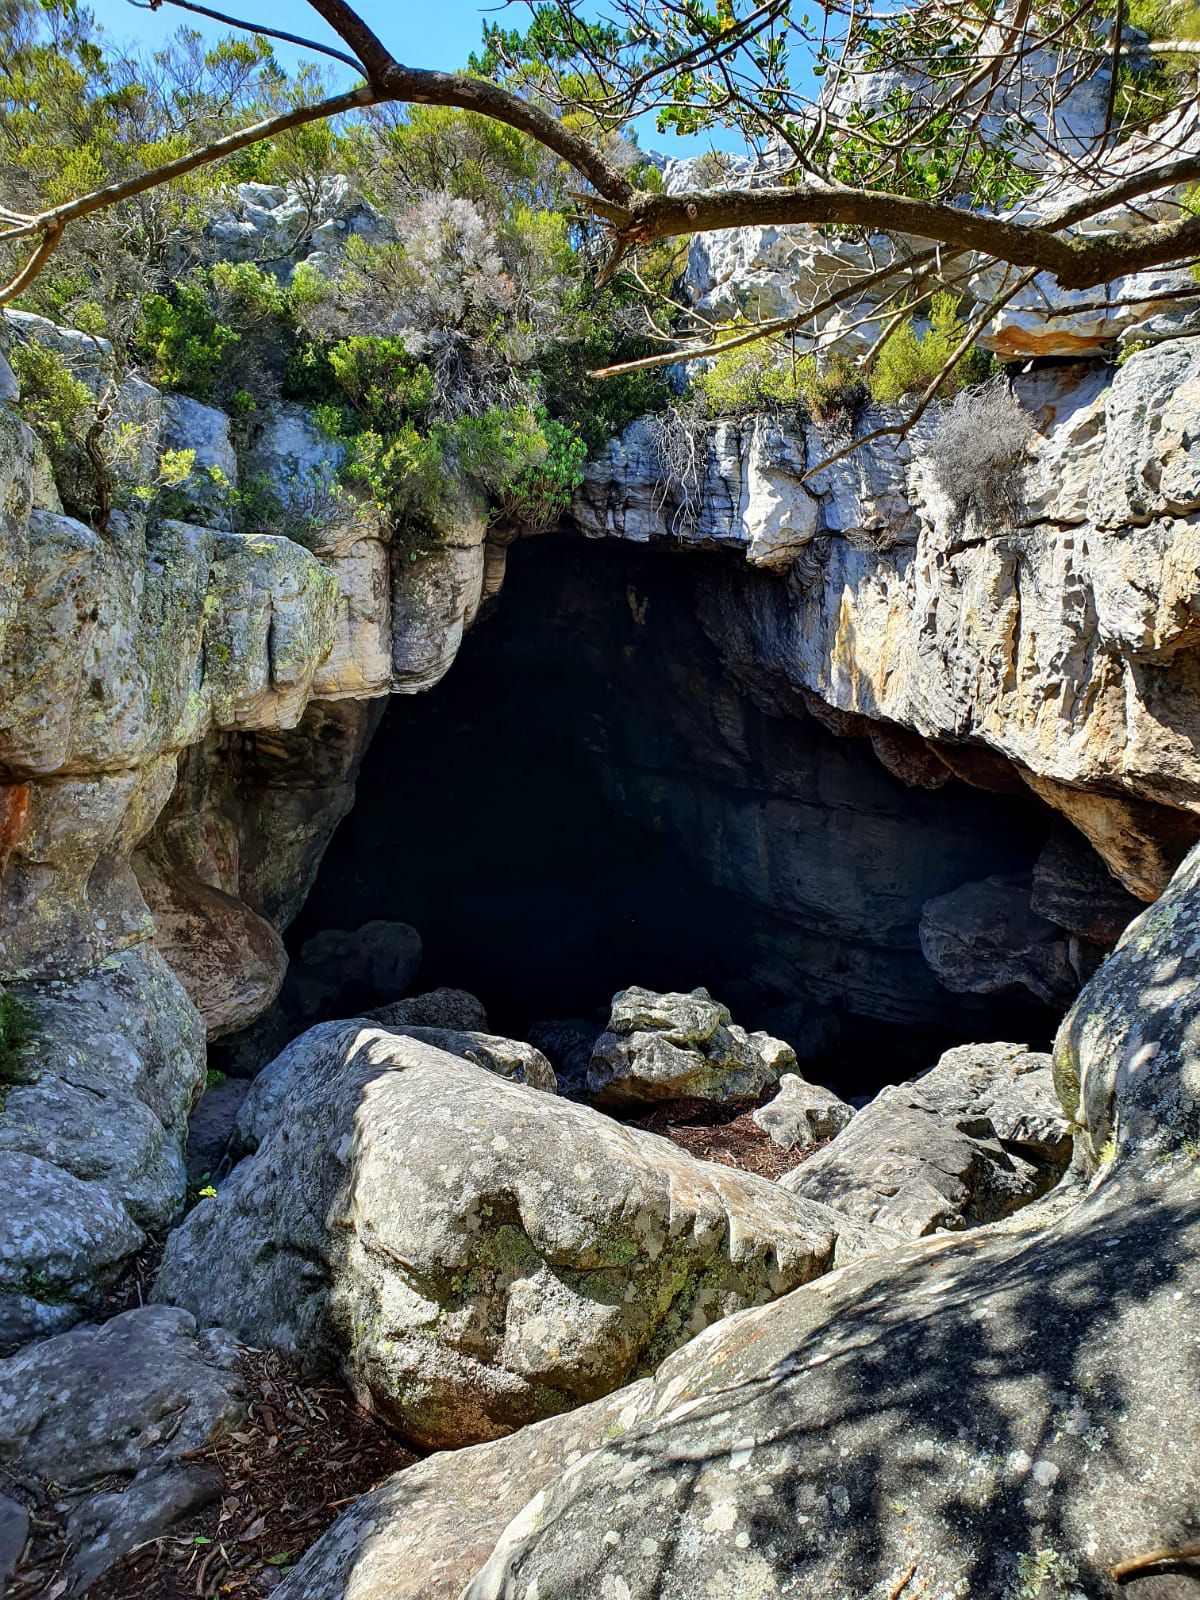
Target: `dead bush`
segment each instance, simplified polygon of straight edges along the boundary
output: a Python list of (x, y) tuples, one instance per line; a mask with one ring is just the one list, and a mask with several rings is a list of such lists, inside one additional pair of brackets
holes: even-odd
[(1021, 468), (1033, 425), (1005, 378), (997, 377), (979, 387), (959, 393), (946, 407), (937, 426), (920, 449), (934, 483), (947, 498), (959, 523), (972, 513), (978, 522), (1010, 527), (1022, 512)]

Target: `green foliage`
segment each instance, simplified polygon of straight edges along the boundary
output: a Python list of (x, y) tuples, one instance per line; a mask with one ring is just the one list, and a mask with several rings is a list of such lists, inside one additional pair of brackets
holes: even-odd
[[(631, 311), (630, 297), (620, 281), (596, 293), (588, 286), (576, 284), (563, 299), (561, 324), (564, 337), (550, 342), (538, 353), (537, 368), (541, 395), (550, 414), (572, 425), (592, 455), (639, 416), (662, 411), (671, 401), (672, 391), (664, 369), (653, 369), (600, 380), (589, 377), (591, 370), (657, 353), (661, 347), (642, 337), (630, 336), (623, 327)], [(669, 287), (682, 263), (687, 244), (660, 265), (660, 278)]]
[(742, 346), (716, 357), (694, 383), (708, 417), (740, 417), (763, 411), (797, 411), (804, 405), (806, 381), (811, 375), (811, 362), (807, 367), (804, 358), (792, 359), (789, 351), (768, 339)]
[(0, 991), (0, 1111), (3, 1111), (3, 1088), (24, 1081), (26, 1052), (33, 1036), (32, 1019), (27, 1007), (18, 998), (7, 991)]
[(177, 390), (203, 401), (211, 400), (231, 349), (241, 338), (235, 330), (218, 320), (202, 282), (181, 282), (170, 297), (160, 294), (151, 295), (144, 304), (142, 320), (134, 346), (141, 356), (153, 382), (166, 389)]
[(411, 421), (398, 421), (386, 431), (370, 426), (349, 407), (324, 403), (314, 408), (315, 421), (329, 439), (341, 447), (342, 461), (337, 473), (338, 481), (365, 494), (393, 534), (407, 535), (411, 555), (426, 553), (434, 542), (433, 521), (444, 484), (442, 451), (438, 439), (422, 434)]
[(819, 363), (813, 355), (798, 356), (779, 342), (762, 341), (732, 350), (714, 360), (708, 370), (695, 379), (695, 388), (707, 417), (742, 417), (766, 411), (793, 416), (797, 421), (807, 416), (823, 425), (840, 431), (853, 426), (870, 397), (856, 364), (839, 354)]
[(1126, 0), (1124, 11), (1126, 24), (1146, 33), (1153, 40), (1200, 40), (1200, 5), (1194, 0)]
[(9, 359), (21, 389), (18, 409), (43, 442), (53, 466), (59, 464), (71, 448), (81, 445), (95, 402), (89, 389), (73, 375), (62, 355), (33, 340), (13, 345)]
[(798, 372), (805, 408), (814, 420), (836, 432), (851, 431), (871, 397), (870, 391), (863, 379), (859, 366), (846, 355), (835, 354), (819, 366), (812, 356), (799, 363)]
[(553, 526), (569, 506), (573, 494), (582, 482), (587, 447), (574, 428), (550, 418), (544, 407), (493, 408), (480, 417), (465, 417), (443, 433), (444, 444), (467, 474), (491, 493), (511, 520), (533, 531), (541, 532)]
[(331, 379), (345, 401), (368, 427), (387, 433), (425, 414), (432, 398), (433, 382), (429, 369), (411, 358), (402, 338), (369, 335), (358, 335), (339, 341), (325, 352)]
[[(930, 384), (964, 338), (967, 328), (958, 315), (957, 299), (952, 294), (943, 292), (933, 296), (930, 305), (928, 328), (919, 334), (914, 318), (905, 318), (881, 349), (869, 376), (871, 395), (880, 403), (893, 405), (908, 395), (923, 391)], [(952, 368), (943, 386), (943, 393), (950, 394), (983, 380), (995, 369), (991, 358), (977, 349), (969, 349)]]

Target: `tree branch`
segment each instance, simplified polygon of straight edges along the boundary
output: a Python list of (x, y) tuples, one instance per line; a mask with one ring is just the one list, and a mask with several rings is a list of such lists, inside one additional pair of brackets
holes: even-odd
[(0, 289), (0, 306), (21, 294), (38, 275), (47, 263), (60, 241), (66, 224), (60, 224), (46, 229), (36, 250), (16, 277), (6, 286)]
[(362, 63), (348, 54), (309, 38), (259, 24), (244, 21), (190, 0), (129, 0), (135, 8), (157, 11), (165, 4), (213, 19), (225, 25), (245, 30), (260, 36), (273, 38), (321, 53), (343, 62), (358, 72), (362, 71)]

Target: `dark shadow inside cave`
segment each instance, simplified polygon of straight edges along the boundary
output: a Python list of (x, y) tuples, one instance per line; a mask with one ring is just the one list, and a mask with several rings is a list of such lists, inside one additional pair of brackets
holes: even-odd
[[(547, 538), (513, 547), (503, 597), (470, 634), (446, 680), (424, 695), (391, 699), (363, 764), (354, 807), (333, 838), (308, 901), (287, 938), (293, 953), (322, 928), (354, 929), (375, 918), (412, 923), (425, 946), (416, 989), (461, 986), (483, 999), (495, 1030), (521, 1037), (535, 1018), (603, 1018), (613, 991), (634, 983), (660, 989), (707, 987), (749, 1028), (810, 1012), (823, 1020), (806, 1054), (815, 1074), (851, 1093), (909, 1075), (954, 1042), (1003, 1038), (1045, 1047), (1077, 981), (1079, 941), (1027, 910), (1035, 868), (1063, 826), (1031, 794), (988, 792), (952, 777), (937, 787), (909, 787), (884, 766), (867, 738), (838, 737), (745, 658), (728, 665), (717, 648), (729, 586), (781, 583), (724, 556)], [(943, 941), (940, 979), (923, 954), (918, 925), (931, 900), (965, 923)], [(388, 999), (348, 971), (336, 1012), (343, 1015)], [(953, 939), (966, 937), (968, 956), (959, 962)], [(979, 921), (978, 948), (971, 949), (971, 915)]]

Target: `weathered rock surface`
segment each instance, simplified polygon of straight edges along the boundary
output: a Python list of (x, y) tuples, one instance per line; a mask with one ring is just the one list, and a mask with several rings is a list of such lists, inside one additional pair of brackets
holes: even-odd
[(1054, 1044), (1054, 1080), (1064, 1106), (1085, 1129), (1093, 1158), (1129, 1151), (1174, 1149), (1200, 1138), (1200, 1057), (1197, 1053), (1197, 959), (1200, 954), (1200, 850), (1191, 852), (1163, 896), (1126, 929), (1112, 957), (1100, 968), (1067, 1015)]
[[(1200, 353), (1190, 339), (1172, 339), (1135, 353), (1113, 373), (1083, 366), (1018, 377), (1014, 387), (1034, 427), (1012, 489), (1020, 509), (1009, 525), (961, 524), (939, 486), (927, 443), (861, 451), (801, 484), (802, 469), (817, 466), (829, 444), (812, 428), (777, 455), (769, 488), (746, 500), (753, 442), (733, 427), (719, 424), (708, 434), (700, 544), (741, 545), (752, 562), (761, 560), (760, 522), (788, 530), (783, 581), (753, 573), (713, 575), (704, 623), (727, 663), (777, 698), (808, 692), (833, 708), (923, 736), (953, 768), (976, 746), (987, 746), (1013, 763), (1040, 796), (1080, 827), (1128, 890), (1145, 900), (1159, 893), (1200, 829), (1200, 770), (1190, 733), (1200, 715), (1196, 665), (1198, 466), (1188, 421), (1200, 386)], [(671, 505), (657, 488), (661, 471), (648, 435), (634, 429), (591, 466), (574, 516), (589, 536), (644, 540), (670, 534)]]
[(204, 1032), (199, 1017), (161, 956), (145, 948), (109, 958), (96, 971), (72, 980), (13, 985), (10, 990), (27, 1008), (32, 1036), (15, 1068), (22, 1081), (4, 1088), (0, 1110), (0, 1343), (10, 1344), (70, 1326), (90, 1306), (127, 1257), (143, 1245), (146, 1231), (166, 1227), (183, 1202), (186, 1185), (182, 1148), (188, 1112), (204, 1078)]
[[(988, 1228), (965, 1238), (928, 1239), (864, 1261), (706, 1331), (644, 1382), (583, 1410), (463, 1456), (438, 1455), (359, 1500), (280, 1588), (280, 1600), (490, 1600), (535, 1594), (542, 1600), (609, 1594), (635, 1600), (788, 1593), (882, 1596), (920, 1585), (931, 1596), (1119, 1598), (1111, 1566), (1155, 1549), (1195, 1542), (1200, 1437), (1189, 1424), (1200, 1316), (1200, 1203), (1191, 1148), (1198, 1122), (1190, 1040), (1200, 1007), (1194, 967), (1197, 855), (1182, 870), (1156, 926), (1152, 909), (1082, 994), (1060, 1043), (1105, 1086), (1079, 1103), (1091, 1146), (1107, 1146), (1112, 1126), (1130, 1128), (1090, 1195), (1046, 1231)], [(1148, 1592), (1183, 1596), (1192, 1579), (1168, 1571), (1139, 1581)], [(1144, 1070), (1130, 1070), (1132, 1030), (1141, 1026)]]
[(1073, 963), (1070, 943), (1062, 928), (1037, 914), (1032, 907), (1032, 883), (1022, 878), (996, 876), (980, 882), (963, 884), (948, 894), (932, 898), (924, 905), (919, 929), (922, 953), (942, 984), (951, 991), (989, 993), (1025, 988), (1048, 1005), (1068, 1003), (1078, 991), (1080, 976)]
[[(734, 1308), (768, 1299), (828, 1269), (840, 1236), (834, 1212), (794, 1198), (765, 1179), (693, 1160), (669, 1142), (504, 1079), (410, 1038), (351, 1024), (316, 1029), (257, 1079), (242, 1113), (241, 1135), (257, 1151), (171, 1235), (155, 1296), (187, 1306), (202, 1320), (295, 1352), (310, 1364), (339, 1364), (353, 1387), (415, 1441), (433, 1446), (487, 1439), (601, 1395), (654, 1366), (667, 1352)], [(856, 1244), (859, 1230), (847, 1222), (843, 1240)]]
[(803, 1149), (832, 1138), (843, 1130), (855, 1115), (855, 1109), (825, 1087), (810, 1083), (796, 1073), (786, 1073), (779, 1079), (779, 1091), (773, 1099), (753, 1113), (753, 1121), (784, 1150)]
[(476, 997), (463, 990), (442, 987), (421, 995), (412, 996), (375, 1008), (363, 1014), (369, 1019), (388, 1029), (399, 1027), (416, 1027), (488, 1032), (488, 1019), (484, 1006)]
[(935, 1068), (914, 1082), (886, 1088), (828, 1145), (780, 1180), (784, 1187), (837, 1208), (857, 1221), (909, 1239), (940, 1230), (974, 1226), (1004, 1217), (1046, 1191), (1062, 1173), (1070, 1156), (1071, 1134), (1053, 1088), (1049, 1057), (1012, 1044), (962, 1046), (945, 1053)]
[(556, 1074), (559, 1092), (577, 1099), (588, 1099), (588, 1070), (594, 1045), (605, 1029), (597, 1023), (573, 1019), (541, 1020), (531, 1024), (527, 1031), (529, 1041), (551, 1062)]
[(479, 1031), (389, 1023), (387, 1031), (409, 1037), (519, 1083), (551, 1093), (557, 1093), (557, 1080), (550, 1062), (532, 1045)]
[(689, 994), (660, 994), (636, 986), (615, 995), (606, 1030), (594, 1043), (588, 1069), (588, 1088), (597, 1105), (620, 1106), (662, 1100), (693, 1098), (721, 1101), (752, 1100), (777, 1080), (781, 1072), (797, 1064), (790, 1046), (765, 1034), (748, 1034), (731, 1021), (729, 1010), (700, 988)]
[(219, 1330), (200, 1334), (191, 1315), (170, 1307), (144, 1307), (122, 1314), (99, 1327), (85, 1326), (45, 1341), (0, 1364), (0, 1469), (27, 1489), (48, 1496), (64, 1513), (72, 1554), (68, 1572), (72, 1593), (79, 1592), (130, 1548), (163, 1532), (177, 1519), (216, 1497), (222, 1489), (221, 1473), (186, 1458), (240, 1422), (245, 1414), (245, 1390), (233, 1341)]

